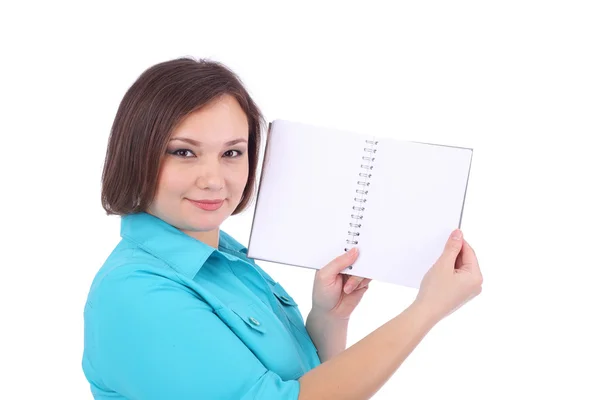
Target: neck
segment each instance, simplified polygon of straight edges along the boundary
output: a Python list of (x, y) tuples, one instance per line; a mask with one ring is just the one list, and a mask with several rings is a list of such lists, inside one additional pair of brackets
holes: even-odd
[(203, 232), (204, 231), (183, 231), (183, 232), (196, 239), (210, 246), (218, 249), (219, 239), (219, 229), (215, 229), (215, 230)]

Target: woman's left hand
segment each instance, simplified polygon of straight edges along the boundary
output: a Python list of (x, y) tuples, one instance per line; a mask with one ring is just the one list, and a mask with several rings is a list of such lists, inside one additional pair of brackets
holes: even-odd
[(349, 319), (351, 314), (359, 303), (367, 289), (371, 279), (363, 278), (351, 275), (341, 274), (340, 272), (355, 262), (358, 256), (358, 248), (353, 249), (337, 257), (328, 264), (316, 272), (313, 287), (312, 304), (313, 310), (311, 311), (337, 319)]

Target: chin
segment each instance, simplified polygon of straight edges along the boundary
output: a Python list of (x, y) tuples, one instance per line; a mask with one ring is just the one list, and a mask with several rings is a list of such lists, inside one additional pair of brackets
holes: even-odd
[(222, 223), (228, 218), (231, 212), (230, 210), (224, 210), (220, 210), (211, 212), (206, 212), (194, 210), (192, 212), (188, 212), (184, 214), (182, 223), (187, 226), (189, 230), (198, 231), (211, 231), (219, 228)]

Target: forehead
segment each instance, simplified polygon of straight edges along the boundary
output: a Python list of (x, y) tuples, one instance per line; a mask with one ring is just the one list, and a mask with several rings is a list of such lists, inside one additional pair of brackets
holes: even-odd
[(173, 132), (172, 138), (179, 137), (185, 137), (205, 143), (215, 143), (226, 142), (234, 139), (243, 138), (247, 139), (249, 130), (248, 119), (245, 113), (237, 101), (232, 96), (226, 95), (195, 111), (182, 120)]

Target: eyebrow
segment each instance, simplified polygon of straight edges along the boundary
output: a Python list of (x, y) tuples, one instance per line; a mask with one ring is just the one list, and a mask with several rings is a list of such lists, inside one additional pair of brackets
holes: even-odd
[[(170, 141), (172, 141), (176, 140), (188, 143), (195, 146), (199, 147), (203, 146), (201, 145), (203, 144), (193, 139), (184, 137), (175, 137), (170, 139)], [(247, 140), (242, 138), (238, 138), (227, 142), (225, 144), (226, 146), (230, 146), (243, 142), (247, 142)]]

